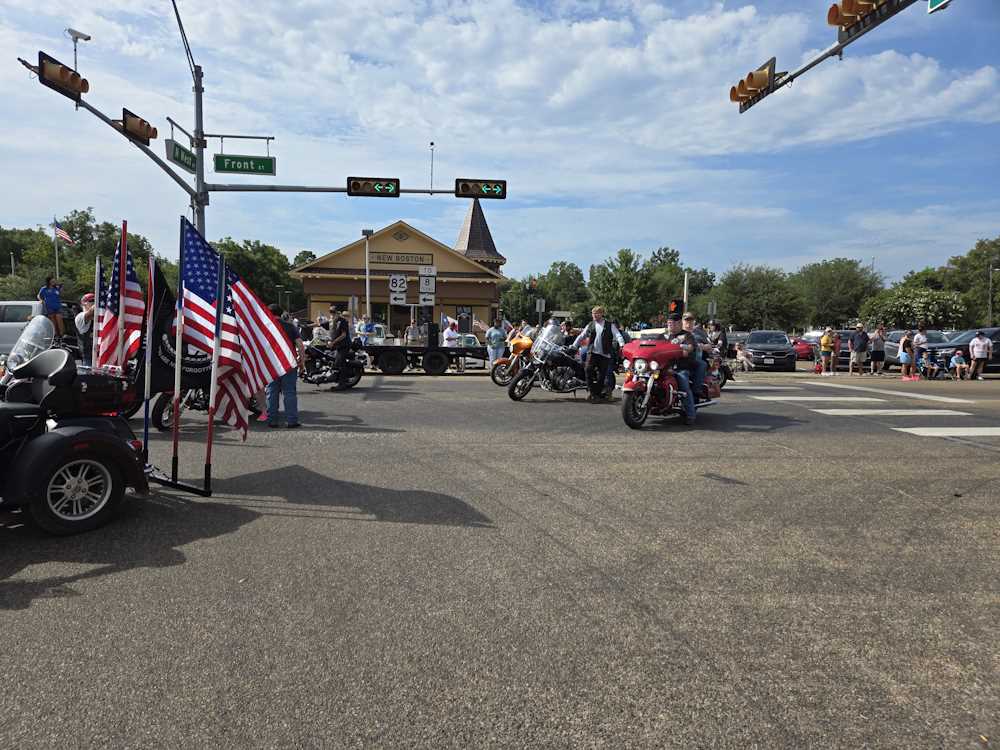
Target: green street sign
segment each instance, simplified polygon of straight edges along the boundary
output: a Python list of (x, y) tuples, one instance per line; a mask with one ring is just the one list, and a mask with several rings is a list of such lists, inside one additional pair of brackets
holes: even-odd
[(276, 176), (276, 157), (227, 154), (214, 154), (214, 169), (216, 173), (244, 174)]
[(196, 173), (197, 158), (193, 152), (171, 139), (165, 139), (165, 147), (167, 160), (187, 171), (192, 174)]
[(943, 9), (948, 6), (951, 0), (928, 0), (928, 14), (932, 13), (939, 10)]

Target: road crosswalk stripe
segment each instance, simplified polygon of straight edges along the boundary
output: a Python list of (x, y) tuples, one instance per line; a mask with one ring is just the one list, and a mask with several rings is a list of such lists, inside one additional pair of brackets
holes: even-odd
[(840, 389), (847, 389), (856, 391), (876, 393), (884, 395), (889, 395), (901, 398), (932, 401), (944, 403), (963, 404), (976, 403), (972, 400), (899, 390), (893, 390), (850, 385), (821, 381), (817, 381), (810, 384), (812, 385)]
[(810, 402), (884, 402), (885, 399), (871, 397), (853, 396), (839, 396), (835, 395), (825, 396), (778, 396), (750, 396), (754, 399), (764, 401)]
[(802, 386), (781, 386), (759, 385), (726, 384), (725, 390), (765, 390), (769, 391), (786, 390), (802, 390)]
[(858, 416), (972, 416), (967, 412), (944, 409), (884, 409), (874, 408), (872, 409), (812, 409), (813, 412), (829, 416), (843, 416), (847, 417)]
[(912, 435), (934, 437), (1000, 437), (1000, 427), (914, 427), (910, 428), (892, 428), (896, 431), (904, 432)]

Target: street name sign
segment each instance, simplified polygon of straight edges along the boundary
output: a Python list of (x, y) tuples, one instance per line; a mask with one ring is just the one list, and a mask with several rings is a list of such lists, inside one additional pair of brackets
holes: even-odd
[(192, 151), (171, 139), (164, 139), (167, 160), (180, 167), (191, 174), (195, 174), (196, 170), (197, 160), (196, 156)]
[(214, 172), (219, 173), (276, 176), (276, 157), (227, 154), (214, 154)]
[(951, 0), (928, 0), (928, 14), (932, 13), (936, 11), (941, 10), (945, 8), (950, 4)]

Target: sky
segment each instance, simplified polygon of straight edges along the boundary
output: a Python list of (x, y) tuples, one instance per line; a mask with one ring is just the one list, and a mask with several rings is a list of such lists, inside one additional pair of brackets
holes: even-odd
[[(207, 181), (342, 186), (348, 175), (400, 177), (404, 189), (430, 185), (430, 141), (434, 142), (434, 188), (449, 188), (457, 177), (508, 179), (508, 199), (482, 203), (508, 277), (545, 271), (553, 261), (573, 261), (586, 270), (625, 246), (644, 254), (664, 244), (679, 249), (683, 263), (722, 272), (736, 263), (766, 263), (792, 271), (802, 264), (833, 257), (861, 258), (892, 281), (911, 269), (940, 264), (1000, 230), (1000, 0), (954, 0), (949, 8), (929, 16), (922, 0), (741, 116), (728, 98), (729, 86), (774, 55), (779, 70), (793, 70), (835, 42), (836, 30), (825, 23), (828, 0), (553, 0), (380, 0), (374, 4), (331, 0), (177, 0), (194, 56), (205, 72), (206, 132), (274, 136), (277, 177), (230, 177), (207, 172)], [(100, 220), (128, 219), (130, 230), (147, 236), (161, 255), (176, 259), (178, 216), (189, 211), (187, 196), (156, 165), (106, 125), (33, 79), (13, 58), (37, 59), (38, 49), (72, 65), (71, 26), (93, 36), (80, 44), (78, 68), (91, 84), (88, 103), (117, 118), (124, 105), (159, 127), (158, 154), (171, 130), (166, 118), (193, 123), (192, 82), (169, 1), (3, 0), (0, 6), (0, 91), (0, 165), (4, 196), (0, 226), (32, 227), (89, 205)], [(291, 257), (303, 249), (322, 254), (357, 239), (365, 227), (381, 228), (400, 218), (449, 245), (455, 242), (469, 202), (447, 195), (370, 199), (334, 194), (213, 193), (207, 212), (207, 238), (257, 239), (280, 247)], [(264, 142), (226, 140), (226, 153), (264, 154)]]

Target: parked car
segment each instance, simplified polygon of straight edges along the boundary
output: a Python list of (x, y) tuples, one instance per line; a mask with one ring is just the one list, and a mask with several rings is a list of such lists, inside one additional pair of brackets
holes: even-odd
[(37, 301), (0, 301), (0, 354), (4, 355), (8, 354), (20, 336), (21, 332), (32, 318), (43, 313), (43, 303)]
[(786, 333), (782, 331), (753, 331), (748, 334), (745, 343), (745, 348), (756, 369), (773, 369), (791, 371), (796, 370), (796, 353)]
[(816, 359), (816, 352), (818, 349), (818, 339), (815, 343), (807, 340), (803, 337), (794, 337), (790, 341), (796, 353), (797, 360), (803, 360), (812, 361)]
[[(896, 367), (900, 366), (898, 355), (899, 343), (905, 330), (896, 330), (888, 333), (886, 338), (885, 351), (885, 368)], [(950, 341), (942, 330), (928, 330), (926, 333), (929, 345), (943, 344)], [(976, 335), (974, 330), (967, 340), (970, 340)], [(911, 329), (915, 333), (917, 329)]]
[[(462, 334), (459, 343), (461, 347), (481, 347), (482, 345), (474, 334)], [(464, 365), (465, 369), (474, 368), (487, 368), (488, 362), (480, 358), (463, 357)]]
[(993, 352), (992, 357), (986, 364), (985, 372), (1000, 372), (1000, 327), (986, 328), (976, 328), (961, 332), (951, 339), (945, 342), (928, 344), (927, 350), (936, 350), (939, 362), (945, 367), (948, 361), (955, 350), (960, 348), (967, 362), (971, 365), (971, 359), (969, 351), (969, 343), (976, 335), (978, 331), (982, 331), (993, 343)]

